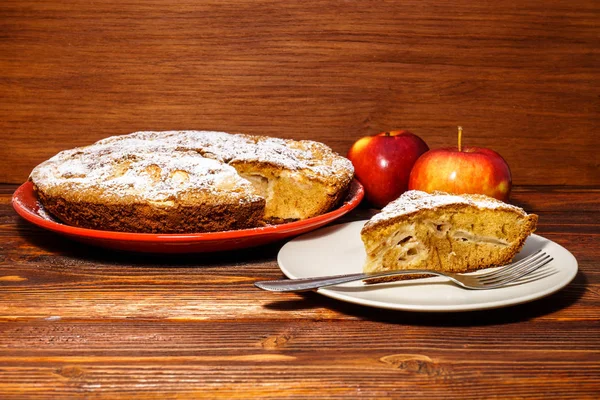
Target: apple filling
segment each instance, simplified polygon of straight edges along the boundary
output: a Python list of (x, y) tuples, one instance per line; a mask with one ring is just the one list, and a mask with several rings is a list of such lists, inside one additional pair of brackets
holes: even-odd
[(505, 240), (500, 238), (480, 235), (477, 235), (463, 230), (457, 229), (452, 233), (452, 237), (457, 241), (467, 242), (468, 241), (476, 243), (483, 243), (501, 246), (507, 246), (510, 244)]
[(416, 230), (415, 223), (405, 226), (389, 235), (384, 241), (379, 243), (371, 249), (367, 248), (369, 256), (367, 262), (370, 267), (369, 272), (377, 272), (385, 270), (383, 266), (391, 263), (403, 265), (405, 269), (418, 268), (411, 266), (420, 264), (422, 260), (427, 258), (429, 251), (418, 238)]
[(252, 185), (256, 194), (264, 198), (267, 202), (270, 200), (269, 197), (272, 197), (272, 187), (270, 187), (268, 178), (258, 174), (241, 174), (242, 177), (250, 182)]

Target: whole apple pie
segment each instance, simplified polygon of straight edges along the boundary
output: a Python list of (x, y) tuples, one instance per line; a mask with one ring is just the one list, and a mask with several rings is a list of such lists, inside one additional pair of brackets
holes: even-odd
[(527, 214), (523, 209), (483, 195), (454, 195), (441, 192), (427, 193), (413, 190), (406, 192), (366, 223), (360, 234), (368, 256), (363, 271), (369, 273), (405, 269), (429, 269), (447, 272), (466, 272), (507, 264), (521, 250), (527, 237), (535, 230), (538, 216), (534, 214)]
[(247, 228), (309, 218), (331, 210), (345, 195), (353, 177), (353, 165), (322, 143), (304, 140), (298, 141), (260, 136), (204, 131), (169, 131), (165, 132), (139, 132), (128, 135), (108, 137), (89, 146), (64, 151), (37, 166), (29, 175), (39, 199), (46, 210), (67, 224), (87, 228), (130, 232), (173, 233), (209, 232)]

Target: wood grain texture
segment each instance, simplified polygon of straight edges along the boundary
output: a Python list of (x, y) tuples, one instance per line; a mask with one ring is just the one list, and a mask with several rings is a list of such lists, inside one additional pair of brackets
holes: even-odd
[(598, 149), (599, 106), (598, 37), (600, 31), (598, 2), (591, 0), (555, 0), (486, 2), (460, 1), (345, 2), (225, 1), (61, 1), (3, 0), (0, 9), (0, 182), (21, 183), (36, 164), (63, 149), (86, 144), (104, 137), (141, 130), (207, 129), (322, 140), (344, 155), (357, 137), (393, 128), (407, 128), (423, 137), (431, 147), (454, 145), (456, 124), (465, 126), (465, 143), (494, 148), (509, 161), (516, 184), (600, 185)]
[[(0, 185), (0, 398), (291, 398), (300, 399), (327, 398), (551, 398), (596, 399), (600, 393), (600, 255), (599, 240), (600, 187), (516, 187), (512, 201), (541, 216), (538, 233), (568, 248), (579, 261), (579, 274), (569, 286), (545, 299), (503, 309), (463, 313), (410, 313), (368, 308), (336, 301), (316, 294), (275, 294), (254, 289), (253, 281), (282, 277), (275, 258), (281, 244), (224, 254), (152, 256), (111, 252), (77, 244), (35, 227), (20, 219), (9, 205), (15, 185)], [(374, 211), (359, 207), (342, 221), (365, 219)]]

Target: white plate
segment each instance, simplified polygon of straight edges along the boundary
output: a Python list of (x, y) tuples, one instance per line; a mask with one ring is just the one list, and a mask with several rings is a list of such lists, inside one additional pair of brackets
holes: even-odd
[[(543, 297), (562, 289), (575, 277), (578, 267), (575, 257), (563, 247), (538, 235), (531, 235), (522, 250), (514, 259), (520, 259), (541, 248), (554, 258), (552, 262), (536, 271), (532, 275), (524, 277), (506, 287), (487, 290), (466, 290), (458, 287), (443, 278), (437, 277), (394, 282), (375, 285), (365, 285), (360, 281), (317, 290), (321, 294), (333, 298), (357, 304), (389, 309), (420, 311), (460, 311), (490, 309), (523, 303)], [(303, 235), (285, 244), (278, 253), (278, 263), (283, 273), (290, 278), (301, 278), (361, 272), (366, 255), (360, 237), (360, 231), (366, 221), (358, 221), (349, 223), (331, 226)]]

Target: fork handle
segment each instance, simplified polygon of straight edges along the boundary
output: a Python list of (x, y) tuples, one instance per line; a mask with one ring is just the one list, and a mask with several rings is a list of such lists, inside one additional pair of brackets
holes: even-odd
[(287, 279), (282, 280), (260, 281), (254, 283), (256, 287), (269, 291), (284, 292), (299, 292), (308, 291), (324, 287), (361, 280), (392, 276), (412, 274), (442, 275), (430, 270), (398, 270), (394, 271), (390, 271), (373, 274), (358, 273), (311, 278)]

